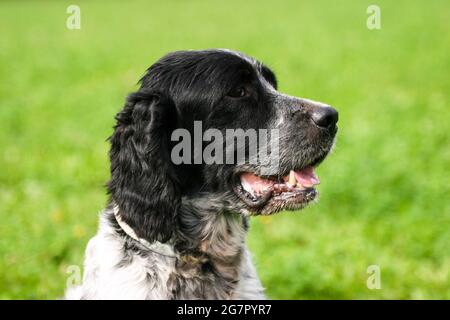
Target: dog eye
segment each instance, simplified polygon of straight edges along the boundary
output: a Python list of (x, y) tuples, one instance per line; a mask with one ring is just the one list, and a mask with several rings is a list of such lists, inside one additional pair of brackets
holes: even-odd
[(236, 87), (228, 93), (228, 96), (235, 98), (241, 98), (247, 96), (248, 96), (248, 92), (246, 88), (244, 87)]

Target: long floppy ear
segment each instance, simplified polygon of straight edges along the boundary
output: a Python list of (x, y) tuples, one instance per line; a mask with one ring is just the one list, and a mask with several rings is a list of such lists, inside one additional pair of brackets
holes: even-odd
[(117, 123), (110, 139), (111, 143), (110, 157), (111, 165), (111, 179), (108, 184), (108, 189), (112, 200), (119, 206), (121, 218), (135, 231), (138, 236), (151, 242), (156, 241), (166, 242), (171, 236), (175, 226), (177, 212), (181, 199), (175, 169), (170, 157), (170, 136), (176, 121), (176, 110), (171, 101), (159, 94), (152, 92), (139, 91), (130, 95), (127, 99), (124, 109), (116, 116)]

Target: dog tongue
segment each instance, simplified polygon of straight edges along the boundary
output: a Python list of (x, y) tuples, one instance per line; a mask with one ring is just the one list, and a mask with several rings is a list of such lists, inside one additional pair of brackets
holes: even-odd
[(313, 167), (307, 167), (303, 169), (295, 171), (295, 177), (298, 183), (299, 183), (304, 186), (311, 186), (316, 185), (320, 183), (319, 179), (315, 173)]
[(240, 177), (241, 180), (241, 184), (246, 191), (251, 193), (253, 194), (257, 193), (261, 193), (271, 187), (274, 183), (273, 181), (267, 179), (263, 179), (253, 174), (249, 173), (243, 173)]

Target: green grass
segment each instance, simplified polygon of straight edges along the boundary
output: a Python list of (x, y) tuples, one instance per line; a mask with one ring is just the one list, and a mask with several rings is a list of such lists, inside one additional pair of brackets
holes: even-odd
[[(335, 151), (319, 169), (321, 201), (302, 212), (252, 219), (249, 240), (260, 275), (270, 298), (430, 299), (450, 297), (450, 189), (449, 92), (450, 6), (448, 1), (375, 1), (381, 7), (382, 29), (373, 31), (366, 29), (366, 7), (374, 1), (232, 1), (114, 2), (76, 1), (81, 6), (82, 30), (68, 30), (65, 26), (67, 6), (75, 1), (8, 1), (0, 4), (0, 298), (58, 298), (65, 292), (67, 265), (82, 264), (84, 248), (89, 238), (95, 234), (98, 214), (107, 200), (103, 184), (108, 180), (107, 139), (111, 132), (113, 117), (146, 68), (164, 53), (178, 49), (222, 47), (241, 50), (264, 61), (278, 73), (281, 91), (328, 102), (340, 110), (339, 135)], [(370, 290), (366, 287), (367, 267), (374, 264), (381, 267), (381, 290)]]

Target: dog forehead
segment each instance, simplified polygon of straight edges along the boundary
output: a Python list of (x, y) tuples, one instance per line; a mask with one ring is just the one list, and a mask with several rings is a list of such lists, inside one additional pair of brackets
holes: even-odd
[(228, 49), (220, 48), (222, 49), (217, 49), (217, 51), (222, 52), (226, 54), (236, 56), (236, 57), (245, 61), (252, 66), (256, 68), (260, 65), (260, 62), (259, 62), (254, 58), (247, 55), (241, 52)]
[(210, 94), (209, 99), (214, 97), (211, 93), (220, 93), (224, 91), (229, 90), (240, 81), (253, 81), (256, 79), (266, 87), (266, 80), (270, 86), (276, 88), (276, 78), (273, 72), (269, 68), (259, 61), (243, 53), (227, 49), (208, 49), (206, 50), (190, 50), (176, 51), (169, 53), (162, 57), (149, 68), (140, 80), (141, 88), (151, 89), (169, 93), (171, 95), (180, 97), (186, 94), (192, 95), (197, 92), (206, 97), (208, 91)]
[(168, 54), (158, 61), (163, 65), (172, 66), (176, 68), (180, 67), (189, 68), (196, 67), (201, 69), (206, 68), (211, 71), (215, 68), (222, 68), (231, 69), (234, 67), (246, 67), (259, 71), (262, 64), (255, 59), (243, 53), (227, 49), (208, 49), (204, 50), (194, 50), (176, 51)]

